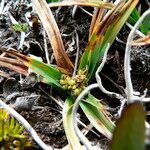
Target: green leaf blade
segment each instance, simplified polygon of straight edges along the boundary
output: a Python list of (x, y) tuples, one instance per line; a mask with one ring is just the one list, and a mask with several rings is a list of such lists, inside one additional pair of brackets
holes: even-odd
[(115, 8), (111, 10), (111, 12), (101, 23), (93, 33), (93, 34), (90, 39), (88, 44), (82, 57), (81, 58), (80, 62), (79, 69), (85, 69), (86, 67), (88, 68), (89, 78), (89, 79), (93, 77), (100, 61), (103, 56), (109, 42), (110, 46), (111, 46), (122, 27), (125, 23), (137, 4), (138, 2), (138, 0), (128, 0), (127, 2), (123, 1), (118, 4)]
[(135, 102), (137, 103), (130, 104), (127, 108), (123, 113), (121, 117), (118, 122), (116, 129), (115, 128), (114, 132), (111, 145), (111, 150), (144, 150), (145, 129), (145, 115), (143, 107), (141, 103)]
[(82, 101), (80, 105), (85, 114), (91, 123), (97, 130), (108, 138), (110, 139), (115, 126), (114, 124), (107, 115), (106, 111), (103, 105), (93, 96), (89, 94), (87, 99), (84, 101)]
[(146, 35), (146, 34), (150, 33), (150, 15), (148, 15), (144, 20), (141, 26), (140, 27), (141, 31)]
[(45, 0), (49, 3), (56, 2), (59, 2), (59, 0)]
[(70, 95), (66, 100), (64, 105), (63, 112), (63, 123), (65, 131), (68, 141), (68, 143), (69, 143), (72, 150), (76, 149), (78, 150), (82, 150), (82, 148), (77, 136), (76, 136), (73, 125), (73, 117), (72, 112), (74, 101), (72, 97)]
[(32, 58), (31, 57), (27, 65), (30, 68), (36, 73), (43, 77), (43, 82), (48, 83), (46, 84), (52, 85), (57, 88), (62, 88), (60, 84), (59, 85), (59, 81), (61, 77), (61, 72), (59, 71), (55, 68), (49, 65), (44, 63)]

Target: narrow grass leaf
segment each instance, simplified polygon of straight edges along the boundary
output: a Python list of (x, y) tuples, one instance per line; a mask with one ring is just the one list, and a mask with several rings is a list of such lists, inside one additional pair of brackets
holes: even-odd
[(110, 45), (113, 43), (117, 35), (126, 21), (137, 4), (138, 2), (138, 0), (128, 0), (127, 2), (123, 1), (122, 1), (113, 9), (109, 12), (108, 13), (101, 22), (100, 25), (96, 27), (94, 32), (93, 30), (93, 33), (90, 39), (83, 55), (80, 61), (79, 69), (83, 69), (88, 68), (89, 78), (90, 79), (94, 74), (101, 58), (102, 58), (108, 43), (110, 43)]
[[(147, 34), (150, 32), (150, 15), (148, 16), (147, 16), (140, 26), (140, 28), (139, 28), (142, 33), (146, 35)], [(134, 26), (134, 25), (138, 20), (140, 18), (140, 14), (138, 10), (135, 8), (131, 14), (128, 20), (129, 23)]]
[(150, 31), (150, 15), (148, 15), (144, 20), (141, 26), (140, 27), (141, 31), (145, 34), (148, 34)]
[(96, 29), (94, 28), (98, 28), (97, 27), (102, 20), (102, 19), (104, 15), (105, 11), (104, 7), (103, 9), (101, 8), (95, 8), (91, 22), (90, 26), (89, 35), (89, 40), (91, 36), (92, 35), (94, 30)]
[(112, 9), (115, 5), (111, 3), (107, 2), (105, 2), (98, 0), (71, 0), (67, 1), (69, 0), (65, 0), (61, 2), (51, 3), (50, 2), (49, 7), (56, 7), (67, 6), (78, 5), (85, 6), (89, 6), (103, 8)]
[(46, 0), (48, 3), (57, 2), (60, 0)]
[(9, 131), (12, 131), (13, 130), (15, 125), (15, 121), (13, 117), (11, 117), (10, 122)]
[(77, 136), (76, 136), (73, 126), (73, 121), (72, 110), (74, 102), (74, 99), (73, 101), (72, 97), (69, 96), (66, 100), (64, 105), (63, 112), (63, 123), (64, 127), (68, 142), (72, 150), (78, 149), (76, 150), (81, 150), (82, 148)]
[(85, 114), (93, 126), (101, 133), (105, 136), (110, 139), (112, 135), (113, 130), (115, 126), (113, 122), (112, 122), (108, 116), (108, 112), (106, 111), (105, 106), (104, 106), (93, 96), (89, 94), (87, 99), (84, 101), (82, 101), (80, 105)]
[(18, 134), (18, 132), (21, 127), (22, 126), (18, 123), (15, 123), (15, 128), (13, 130), (14, 133), (17, 134)]
[(111, 145), (111, 150), (144, 150), (145, 129), (145, 115), (143, 107), (141, 103), (135, 102), (137, 103), (135, 103), (128, 105), (126, 109), (123, 113), (121, 117), (118, 121), (117, 125), (114, 131), (112, 140)]
[(60, 86), (59, 81), (61, 77), (61, 72), (59, 72), (56, 68), (52, 67), (49, 65), (39, 61), (35, 59), (29, 58), (29, 62), (25, 64), (30, 68), (37, 74), (43, 77), (42, 79), (41, 77), (41, 81), (47, 84), (52, 85), (57, 88), (57, 87), (61, 88), (61, 84)]
[(129, 18), (128, 17), (128, 22), (132, 25), (134, 25), (140, 17), (140, 14), (136, 8), (132, 11), (132, 12)]

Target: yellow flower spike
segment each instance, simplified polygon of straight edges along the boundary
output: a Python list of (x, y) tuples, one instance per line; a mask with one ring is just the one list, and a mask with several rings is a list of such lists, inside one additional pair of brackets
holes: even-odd
[(70, 81), (71, 77), (68, 76), (67, 75), (65, 80), (68, 82)]
[(86, 77), (86, 73), (85, 69), (83, 72), (83, 70), (79, 70), (78, 74), (72, 78), (72, 77), (69, 76), (64, 74), (61, 76), (60, 83), (62, 86), (64, 90), (68, 90), (69, 94), (70, 92), (72, 96), (78, 96), (85, 87), (87, 85), (87, 81), (88, 81)]
[(72, 90), (74, 90), (78, 87), (75, 85), (74, 85), (72, 86)]
[(68, 90), (68, 86), (67, 85), (63, 85), (62, 87), (64, 90)]
[(73, 87), (69, 85), (68, 88), (68, 90), (71, 90), (72, 88)]
[(65, 85), (67, 82), (65, 80), (61, 79), (60, 82), (61, 85)]
[(87, 77), (85, 75), (81, 75), (80, 78), (82, 80), (83, 80)]
[(61, 75), (61, 79), (66, 79), (67, 75), (63, 74)]
[(68, 85), (73, 86), (77, 83), (76, 82), (74, 79), (72, 79), (68, 81)]
[(81, 90), (80, 88), (76, 88), (73, 92), (74, 97), (75, 96), (78, 96), (80, 94)]

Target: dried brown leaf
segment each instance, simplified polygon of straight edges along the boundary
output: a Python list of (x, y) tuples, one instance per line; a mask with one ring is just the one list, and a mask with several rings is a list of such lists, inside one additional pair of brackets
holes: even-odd
[(140, 46), (149, 45), (150, 43), (150, 33), (146, 36), (133, 41), (132, 44), (132, 45), (136, 45), (135, 46), (137, 45)]
[(65, 72), (71, 73), (73, 70), (73, 65), (70, 59), (67, 55), (65, 51), (65, 50), (60, 33), (59, 29), (58, 28), (57, 24), (51, 11), (49, 8), (49, 7), (45, 0), (32, 0), (32, 2), (42, 23), (44, 28), (45, 29), (51, 44), (54, 54), (55, 59), (58, 67), (60, 68), (64, 68), (61, 71), (64, 69), (67, 71)]
[(89, 36), (90, 38), (91, 36), (92, 35), (94, 30), (96, 29), (94, 28), (98, 28), (97, 27), (100, 23), (101, 19), (102, 20), (104, 13), (105, 10), (101, 8), (96, 8), (96, 11), (95, 9), (92, 19), (90, 27)]
[[(6, 57), (0, 57), (0, 66), (5, 67), (9, 69), (24, 75), (26, 76), (28, 73), (28, 68), (21, 62), (15, 59)], [(6, 52), (6, 49), (4, 48), (0, 48), (0, 51)]]
[(4, 77), (5, 78), (10, 78), (10, 75), (2, 71), (0, 71), (0, 76)]
[(4, 62), (0, 60), (0, 64), (2, 64), (0, 66), (2, 66), (14, 71), (24, 75), (26, 76), (28, 73), (26, 67), (24, 67), (24, 68), (19, 66), (15, 66), (12, 64), (10, 63), (12, 62), (7, 61), (9, 62)]
[(65, 0), (61, 2), (57, 2), (51, 3), (50, 2), (49, 7), (53, 7), (68, 6), (76, 5), (85, 6), (100, 7), (102, 8), (111, 9), (116, 5), (113, 4), (108, 2), (104, 2), (99, 0)]

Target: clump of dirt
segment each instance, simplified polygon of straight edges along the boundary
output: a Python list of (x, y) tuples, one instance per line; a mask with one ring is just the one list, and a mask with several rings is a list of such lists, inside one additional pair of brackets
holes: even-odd
[(31, 111), (25, 112), (27, 111), (22, 111), (21, 114), (23, 116), (28, 120), (31, 125), (37, 132), (43, 141), (47, 144), (52, 146), (56, 148), (61, 148), (67, 145), (67, 140), (65, 135), (63, 126), (62, 121), (62, 115), (59, 113), (51, 109), (51, 107), (47, 106), (42, 106), (44, 107), (40, 110)]

